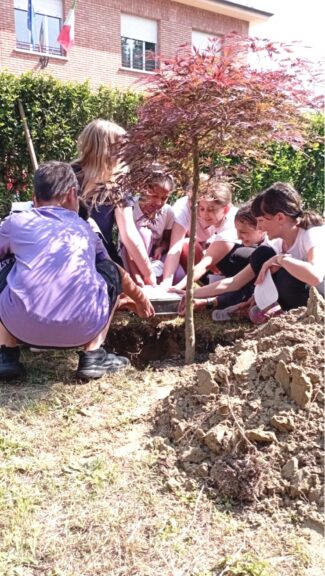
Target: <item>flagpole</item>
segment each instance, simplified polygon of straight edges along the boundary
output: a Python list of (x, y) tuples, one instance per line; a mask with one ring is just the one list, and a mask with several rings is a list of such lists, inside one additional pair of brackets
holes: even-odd
[(33, 144), (26, 118), (24, 111), (23, 105), (20, 99), (18, 101), (18, 106), (20, 115), (23, 125), (26, 140), (27, 144), (34, 173), (38, 169), (38, 164)]

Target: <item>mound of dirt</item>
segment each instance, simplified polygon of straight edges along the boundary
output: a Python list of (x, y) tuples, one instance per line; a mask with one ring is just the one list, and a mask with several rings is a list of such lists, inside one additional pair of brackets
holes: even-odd
[(255, 329), (230, 347), (218, 345), (207, 363), (179, 369), (179, 384), (159, 408), (156, 419), (154, 446), (160, 451), (159, 467), (166, 477), (168, 489), (175, 490), (180, 482), (202, 481), (213, 495), (243, 503), (255, 501), (258, 508), (272, 507), (295, 508), (300, 517), (306, 515), (318, 522), (323, 504), (322, 482), (323, 478), (323, 412), (324, 394), (322, 390), (324, 299), (312, 288), (307, 308), (302, 308), (273, 319), (266, 324)]

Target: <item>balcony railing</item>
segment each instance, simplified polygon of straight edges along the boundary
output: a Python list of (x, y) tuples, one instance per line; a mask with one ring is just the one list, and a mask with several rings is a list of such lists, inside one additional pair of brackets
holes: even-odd
[(37, 52), (41, 54), (47, 55), (60, 56), (65, 56), (66, 54), (64, 50), (61, 46), (48, 46), (37, 44), (32, 45), (31, 43), (27, 42), (20, 41), (16, 40), (16, 47), (21, 50), (28, 52)]

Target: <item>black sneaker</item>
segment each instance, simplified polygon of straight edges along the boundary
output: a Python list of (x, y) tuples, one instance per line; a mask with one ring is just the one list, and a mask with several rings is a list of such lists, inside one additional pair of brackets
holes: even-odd
[(20, 350), (18, 346), (14, 347), (8, 347), (4, 345), (1, 345), (0, 350), (0, 378), (12, 378), (22, 376), (25, 372), (23, 365), (19, 362)]
[(112, 373), (120, 371), (129, 367), (130, 363), (128, 359), (124, 357), (116, 355), (112, 353), (109, 353), (102, 347), (96, 350), (85, 352), (84, 351), (78, 352), (79, 356), (79, 362), (76, 376), (83, 379), (98, 378), (108, 373)]

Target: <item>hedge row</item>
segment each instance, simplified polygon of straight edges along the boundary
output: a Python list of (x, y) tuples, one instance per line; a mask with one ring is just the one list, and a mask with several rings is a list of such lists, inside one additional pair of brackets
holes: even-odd
[(137, 120), (136, 111), (142, 99), (142, 95), (129, 91), (123, 92), (102, 86), (95, 92), (91, 90), (88, 83), (63, 83), (49, 76), (26, 73), (19, 77), (6, 73), (0, 73), (0, 211), (5, 212), (13, 197), (19, 193), (19, 199), (30, 198), (31, 190), (32, 168), (17, 104), (19, 99), (22, 101), (38, 162), (53, 159), (69, 161), (76, 157), (76, 139), (87, 123), (98, 117), (114, 121), (126, 128)]
[(305, 207), (312, 209), (322, 213), (324, 209), (324, 116), (320, 114), (315, 114), (310, 117), (309, 139), (307, 144), (302, 151), (298, 151), (287, 145), (273, 145), (271, 152), (272, 163), (261, 164), (254, 167), (249, 172), (247, 177), (238, 179), (238, 195), (241, 200), (254, 196), (260, 191), (277, 181), (290, 182), (301, 194), (303, 198)]
[[(18, 197), (22, 200), (31, 197), (31, 188), (32, 168), (17, 105), (18, 99), (22, 101), (38, 161), (53, 159), (69, 161), (76, 157), (76, 139), (86, 124), (93, 119), (99, 117), (115, 121), (126, 129), (137, 120), (137, 109), (143, 98), (140, 94), (128, 91), (123, 92), (102, 86), (95, 92), (91, 90), (88, 83), (63, 83), (50, 76), (38, 75), (28, 73), (18, 77), (5, 72), (0, 75), (0, 215), (6, 213), (13, 199)], [(274, 146), (272, 152), (273, 160), (271, 164), (251, 166), (245, 175), (235, 182), (236, 201), (245, 200), (276, 180), (289, 181), (301, 192), (307, 206), (322, 211), (323, 203), (324, 163), (322, 138), (324, 133), (324, 125), (322, 116), (314, 116), (310, 123), (310, 141), (303, 152), (294, 151), (290, 146)], [(221, 163), (228, 163), (223, 158)]]

